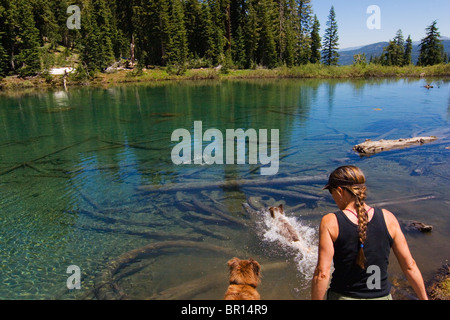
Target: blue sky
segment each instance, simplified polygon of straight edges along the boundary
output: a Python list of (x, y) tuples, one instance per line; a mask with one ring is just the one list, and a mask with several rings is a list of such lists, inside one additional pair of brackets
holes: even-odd
[[(437, 25), (442, 36), (450, 37), (450, 0), (429, 0), (425, 1), (421, 0), (312, 0), (313, 11), (317, 16), (321, 25), (321, 35), (322, 37), (326, 28), (326, 24), (331, 6), (333, 5), (335, 9), (338, 26), (339, 40), (339, 48), (342, 49), (350, 47), (361, 46), (369, 44), (393, 39), (398, 29), (402, 29), (405, 40), (410, 34), (413, 41), (420, 41), (425, 35), (425, 28), (435, 20), (439, 21)], [(367, 9), (371, 5), (377, 5), (380, 9), (381, 29), (369, 29), (367, 26), (367, 21), (371, 15), (366, 13)]]

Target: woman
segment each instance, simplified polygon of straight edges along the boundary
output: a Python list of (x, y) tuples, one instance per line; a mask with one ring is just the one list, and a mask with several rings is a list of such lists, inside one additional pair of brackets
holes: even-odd
[[(365, 203), (366, 195), (365, 177), (361, 170), (354, 166), (344, 166), (338, 168), (330, 175), (328, 183), (324, 188), (329, 190), (340, 211), (328, 214), (322, 218), (319, 231), (319, 248), (318, 261), (312, 281), (312, 299), (319, 300), (326, 298), (330, 300), (355, 299), (380, 299), (391, 300), (390, 289), (387, 272), (390, 249), (392, 248), (404, 273), (419, 299), (428, 300), (422, 276), (410, 252), (405, 238), (396, 219), (392, 213), (384, 209), (372, 208)], [(332, 262), (334, 263), (334, 270), (329, 290), (327, 290)]]

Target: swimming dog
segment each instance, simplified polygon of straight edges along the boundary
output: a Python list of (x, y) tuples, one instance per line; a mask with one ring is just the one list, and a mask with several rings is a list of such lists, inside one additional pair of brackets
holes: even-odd
[(271, 216), (274, 220), (275, 225), (276, 223), (278, 233), (282, 236), (288, 241), (295, 244), (300, 250), (310, 252), (310, 249), (303, 246), (300, 242), (300, 237), (297, 231), (289, 222), (284, 215), (284, 211), (282, 203), (277, 207), (269, 207), (269, 211)]
[(259, 263), (251, 258), (248, 260), (241, 260), (235, 257), (227, 262), (228, 267), (229, 266), (230, 273), (229, 286), (223, 300), (260, 300), (260, 296), (256, 289), (257, 286), (260, 282), (261, 275), (260, 270), (261, 268)]

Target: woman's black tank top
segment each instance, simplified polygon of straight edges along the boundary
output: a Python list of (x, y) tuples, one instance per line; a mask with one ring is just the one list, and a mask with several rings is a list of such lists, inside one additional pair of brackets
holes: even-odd
[(367, 225), (366, 238), (364, 245), (364, 252), (366, 259), (366, 269), (361, 269), (356, 263), (356, 259), (360, 246), (358, 232), (358, 226), (352, 222), (342, 211), (334, 212), (337, 218), (339, 229), (339, 233), (334, 245), (334, 254), (333, 261), (335, 270), (332, 275), (330, 289), (335, 292), (352, 297), (359, 298), (373, 298), (385, 296), (390, 293), (391, 285), (388, 280), (388, 275), (387, 271), (389, 262), (389, 255), (393, 240), (388, 231), (382, 210), (378, 208), (374, 208), (374, 215)]

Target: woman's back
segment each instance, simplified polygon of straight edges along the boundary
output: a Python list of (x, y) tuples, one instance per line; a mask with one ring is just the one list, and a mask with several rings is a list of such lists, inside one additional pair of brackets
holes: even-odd
[(348, 218), (342, 210), (335, 213), (338, 226), (338, 234), (334, 244), (334, 270), (330, 287), (335, 292), (355, 297), (364, 298), (374, 298), (384, 296), (389, 294), (391, 285), (388, 280), (387, 267), (388, 269), (390, 251), (393, 241), (390, 235), (385, 222), (382, 209), (376, 208), (373, 212), (373, 216), (369, 221), (367, 225), (367, 239), (364, 244), (364, 249), (366, 260), (365, 269), (361, 269), (355, 262), (360, 246), (358, 235), (358, 225), (353, 222)]

